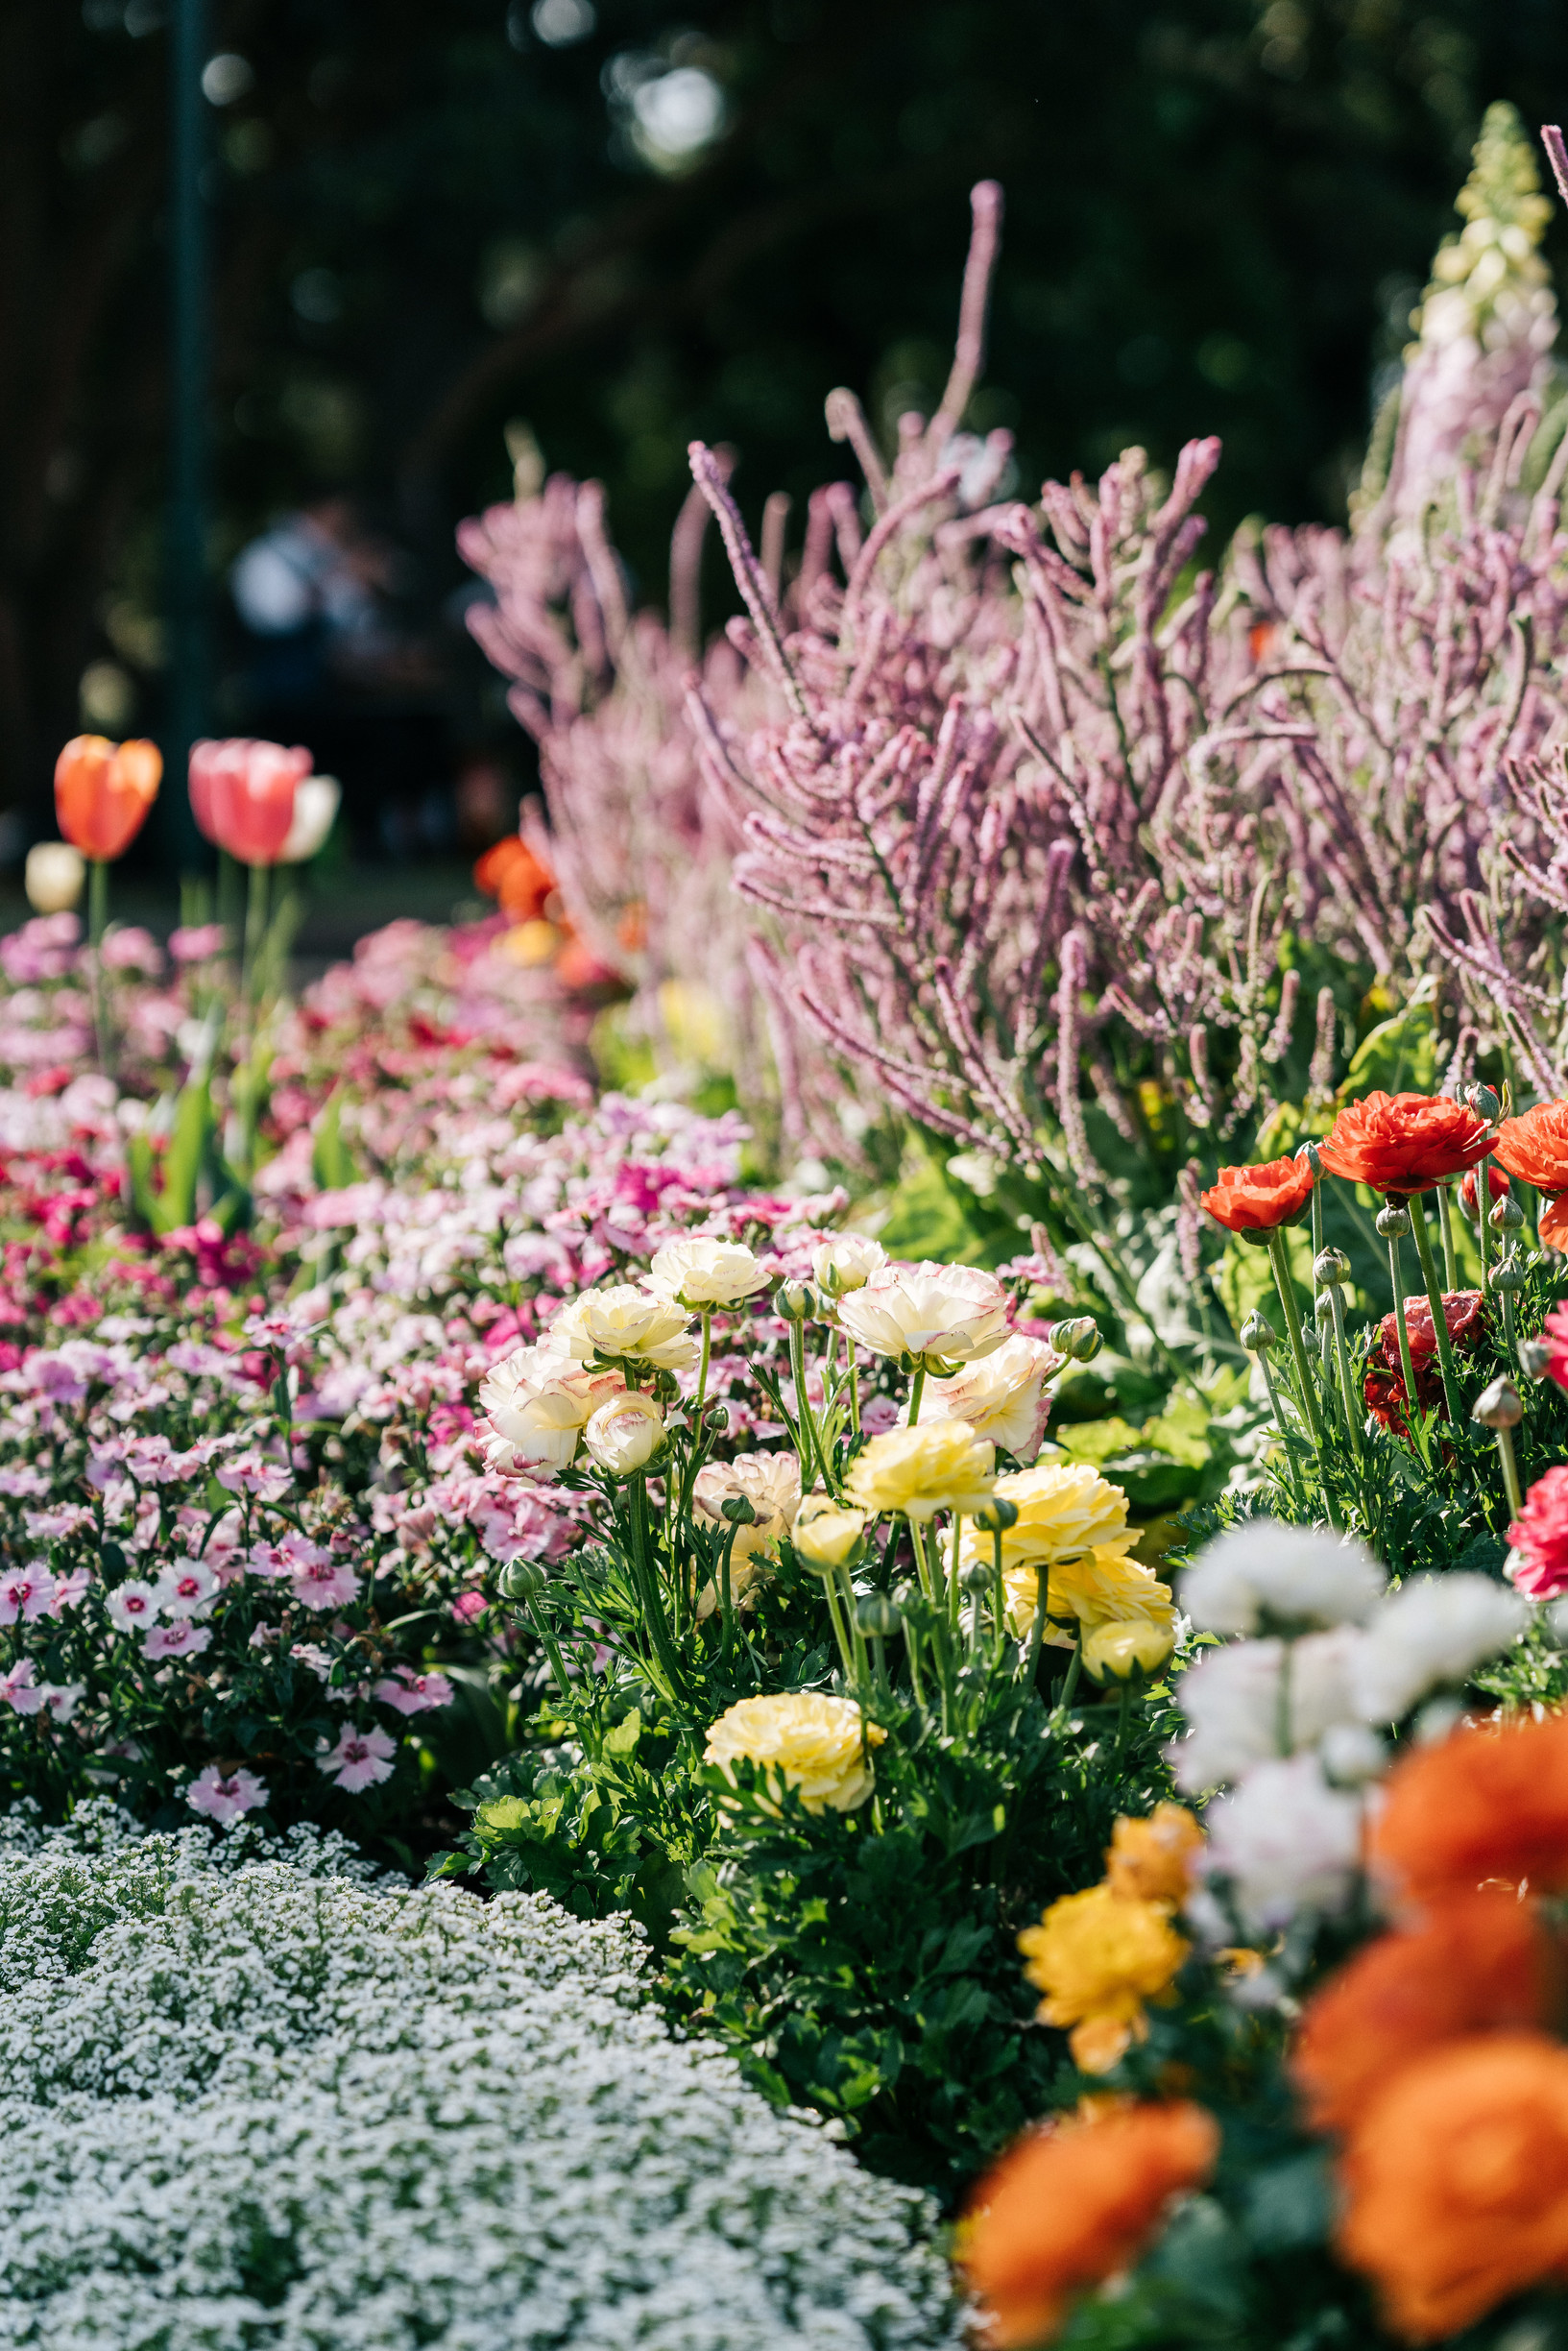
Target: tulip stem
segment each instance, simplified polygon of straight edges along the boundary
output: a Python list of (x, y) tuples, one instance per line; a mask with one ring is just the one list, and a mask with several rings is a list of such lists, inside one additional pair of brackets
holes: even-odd
[(100, 1071), (106, 1075), (112, 1076), (109, 1012), (101, 946), (107, 926), (109, 880), (109, 862), (95, 858), (89, 862), (88, 938), (92, 953), (91, 997)]
[(1422, 1197), (1418, 1192), (1408, 1200), (1411, 1226), (1433, 1319), (1435, 1342), (1448, 1418), (1457, 1429), (1459, 1419), (1457, 1373)]
[(267, 927), (271, 869), (262, 862), (250, 864), (240, 996), (249, 1006), (253, 996), (259, 996), (262, 981), (260, 966)]
[(95, 950), (100, 947), (107, 925), (109, 880), (109, 861), (103, 859), (94, 859), (89, 861), (88, 942)]
[(1447, 1292), (1456, 1292), (1459, 1287), (1457, 1255), (1453, 1225), (1453, 1211), (1449, 1186), (1439, 1184), (1436, 1189), (1444, 1259), (1444, 1287)]

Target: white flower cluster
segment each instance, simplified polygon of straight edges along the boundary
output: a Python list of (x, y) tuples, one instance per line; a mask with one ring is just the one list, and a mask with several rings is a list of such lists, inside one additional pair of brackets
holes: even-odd
[(1434, 1694), (1462, 1689), (1479, 1665), (1507, 1649), (1525, 1627), (1531, 1612), (1515, 1592), (1484, 1576), (1461, 1571), (1413, 1579), (1389, 1595), (1381, 1567), (1360, 1544), (1323, 1532), (1260, 1518), (1232, 1528), (1199, 1554), (1183, 1580), (1181, 1597), (1197, 1631), (1244, 1636), (1204, 1653), (1181, 1679), (1177, 1698), (1191, 1729), (1169, 1752), (1176, 1782), (1190, 1794), (1226, 1787), (1208, 1811), (1208, 1871), (1228, 1882), (1241, 1924), (1252, 1933), (1278, 1928), (1307, 1910), (1333, 1912), (1348, 1894), (1362, 1851), (1363, 1787), (1380, 1778), (1391, 1757), (1384, 1734)]
[(719, 2053), (675, 2042), (642, 1997), (635, 1929), (578, 1922), (543, 1897), (502, 1896), (486, 1906), (463, 1892), (354, 1880), (320, 1840), (297, 1840), (296, 1864), (257, 1859), (243, 1829), (214, 1852), (196, 1830), (129, 1842), (99, 1834), (100, 1850), (25, 1832), (0, 1848), (0, 2344), (61, 2351), (879, 2351), (960, 2344), (959, 2316), (922, 2197), (866, 2175), (818, 2128), (771, 2111)]

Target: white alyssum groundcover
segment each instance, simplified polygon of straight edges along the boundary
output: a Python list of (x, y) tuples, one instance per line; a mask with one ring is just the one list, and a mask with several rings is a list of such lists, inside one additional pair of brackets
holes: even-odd
[(541, 1896), (475, 1897), (373, 1878), (339, 1840), (300, 1833), (269, 1853), (250, 1834), (125, 1837), (104, 1828), (42, 1835), (13, 1821), (0, 1844), (0, 2344), (67, 2351), (892, 2351), (960, 2343), (961, 2322), (922, 2198), (868, 2175), (819, 2128), (771, 2110), (715, 2050), (674, 2039), (644, 1998), (637, 1937), (621, 1923), (584, 1925)]

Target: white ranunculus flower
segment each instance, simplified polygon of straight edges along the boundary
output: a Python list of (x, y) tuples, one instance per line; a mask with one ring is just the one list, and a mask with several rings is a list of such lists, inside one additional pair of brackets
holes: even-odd
[(984, 1357), (1001, 1347), (1007, 1337), (1007, 1295), (995, 1276), (977, 1268), (924, 1262), (915, 1266), (888, 1264), (837, 1304), (841, 1326), (875, 1354), (927, 1366), (928, 1370), (946, 1375), (953, 1366)]
[(85, 876), (85, 860), (81, 851), (65, 841), (49, 841), (36, 844), (27, 852), (24, 870), (24, 889), (31, 907), (42, 916), (75, 909), (82, 898)]
[(812, 1279), (825, 1300), (831, 1301), (860, 1289), (888, 1264), (885, 1250), (879, 1242), (866, 1235), (847, 1232), (830, 1234), (816, 1244), (811, 1256)]
[(1180, 1679), (1175, 1695), (1193, 1731), (1167, 1751), (1177, 1784), (1190, 1794), (1243, 1779), (1262, 1764), (1279, 1758), (1284, 1745), (1291, 1752), (1315, 1747), (1331, 1728), (1357, 1720), (1352, 1684), (1362, 1636), (1353, 1629), (1342, 1627), (1291, 1642), (1287, 1704), (1282, 1701), (1281, 1679), (1288, 1645), (1277, 1638), (1240, 1642), (1205, 1653)]
[[(788, 1453), (744, 1455), (732, 1462), (708, 1464), (695, 1478), (692, 1498), (694, 1518), (705, 1526), (723, 1529), (729, 1525), (722, 1514), (722, 1504), (742, 1495), (755, 1513), (752, 1522), (736, 1526), (730, 1551), (731, 1597), (737, 1608), (753, 1605), (766, 1575), (765, 1562), (776, 1554), (779, 1541), (791, 1531), (801, 1503), (801, 1471), (797, 1456)], [(720, 1605), (717, 1585), (711, 1580), (698, 1595), (697, 1619), (704, 1620)]]
[(643, 1467), (664, 1444), (663, 1418), (656, 1401), (640, 1391), (630, 1390), (613, 1397), (592, 1413), (582, 1434), (586, 1451), (599, 1467), (615, 1476), (626, 1476)]
[(1479, 1573), (1452, 1572), (1416, 1578), (1381, 1602), (1366, 1624), (1354, 1675), (1358, 1715), (1369, 1725), (1395, 1723), (1434, 1689), (1462, 1687), (1478, 1665), (1506, 1649), (1529, 1622), (1530, 1607), (1517, 1593)]
[(1362, 1543), (1325, 1532), (1261, 1516), (1231, 1527), (1202, 1550), (1182, 1576), (1179, 1598), (1197, 1630), (1239, 1635), (1255, 1634), (1266, 1623), (1329, 1625), (1364, 1622), (1385, 1589), (1386, 1573)]
[[(993, 1351), (949, 1377), (927, 1379), (920, 1405), (920, 1421), (948, 1418), (966, 1420), (977, 1434), (1023, 1460), (1031, 1460), (1039, 1448), (1049, 1409), (1044, 1386), (1064, 1361), (1046, 1342), (1015, 1332)], [(900, 1422), (907, 1423), (908, 1404), (900, 1409)]]
[(769, 1278), (751, 1249), (743, 1245), (700, 1236), (668, 1244), (653, 1256), (648, 1278), (648, 1288), (693, 1310), (733, 1305), (765, 1288)]
[(1229, 1878), (1241, 1919), (1249, 1931), (1260, 1934), (1283, 1928), (1303, 1909), (1330, 1915), (1343, 1906), (1359, 1864), (1363, 1808), (1358, 1797), (1329, 1786), (1315, 1755), (1303, 1754), (1260, 1764), (1234, 1792), (1219, 1799), (1206, 1811), (1209, 1844), (1205, 1866), (1210, 1876)]
[(541, 1344), (551, 1352), (563, 1354), (580, 1363), (595, 1358), (643, 1361), (674, 1373), (694, 1367), (698, 1354), (697, 1341), (689, 1328), (689, 1316), (666, 1297), (638, 1285), (619, 1284), (582, 1293), (556, 1315)]
[(622, 1389), (622, 1377), (616, 1369), (591, 1371), (563, 1355), (535, 1345), (517, 1350), (493, 1367), (480, 1386), (478, 1401), (489, 1422), (479, 1430), (489, 1466), (502, 1472), (524, 1469), (558, 1471), (568, 1467), (575, 1458), (582, 1430), (596, 1407)]

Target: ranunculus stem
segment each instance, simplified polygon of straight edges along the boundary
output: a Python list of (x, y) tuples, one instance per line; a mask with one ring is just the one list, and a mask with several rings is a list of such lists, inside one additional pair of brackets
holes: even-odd
[(1477, 1224), (1477, 1238), (1480, 1256), (1483, 1295), (1489, 1298), (1491, 1295), (1491, 1276), (1489, 1236), (1489, 1214), (1491, 1203), (1489, 1168), (1484, 1160), (1473, 1172), (1476, 1180)]
[(1303, 1415), (1321, 1461), (1322, 1436), (1308, 1357), (1282, 1229), (1277, 1227), (1268, 1234), (1268, 1248), (1275, 1282), (1286, 1322), (1298, 1385)]
[(933, 1605), (937, 1604), (938, 1596), (918, 1521), (911, 1515), (908, 1520), (911, 1541), (915, 1554), (920, 1584), (924, 1594)]
[(960, 1617), (960, 1557), (961, 1515), (954, 1511), (951, 1537), (948, 1580), (948, 1598), (950, 1621), (955, 1632), (958, 1628)]
[(1436, 1189), (1444, 1259), (1444, 1290), (1451, 1293), (1459, 1289), (1459, 1281), (1457, 1256), (1453, 1226), (1453, 1211), (1449, 1186), (1440, 1183)]
[(856, 1348), (853, 1338), (846, 1330), (847, 1373), (850, 1418), (854, 1437), (858, 1440), (861, 1434)]
[(1494, 1432), (1504, 1477), (1505, 1487), (1512, 1517), (1516, 1520), (1522, 1513), (1524, 1505), (1510, 1428), (1507, 1426), (1499, 1426)]
[(1291, 1433), (1287, 1423), (1266, 1354), (1261, 1351), (1258, 1358), (1261, 1367), (1274, 1422), (1280, 1433), (1293, 1503), (1298, 1512), (1305, 1513), (1306, 1505), (1297, 1471)]
[(1458, 1428), (1459, 1419), (1457, 1373), (1422, 1197), (1418, 1192), (1408, 1202), (1412, 1231), (1433, 1317), (1435, 1342), (1449, 1422)]
[(1400, 1260), (1398, 1235), (1391, 1235), (1387, 1242), (1396, 1330), (1402, 1376), (1406, 1394), (1406, 1412), (1407, 1429), (1413, 1446), (1425, 1456), (1418, 1433), (1420, 1412), (1406, 1320), (1406, 1301)]
[(1358, 1463), (1363, 1459), (1362, 1418), (1357, 1409), (1343, 1314), (1342, 1296), (1338, 1283), (1329, 1285), (1337, 1361), (1345, 1420)]
[(694, 1421), (699, 1432), (705, 1402), (710, 1365), (712, 1307), (704, 1307), (699, 1310), (701, 1340), (699, 1371), (694, 1409)]
[(912, 1428), (918, 1424), (921, 1404), (927, 1373), (926, 1364), (923, 1358), (917, 1362), (913, 1375), (908, 1405), (908, 1425)]
[(820, 1464), (824, 1487), (832, 1493), (833, 1487), (807, 1394), (804, 1328), (800, 1321), (791, 1320), (789, 1326), (789, 1352), (795, 1391), (796, 1418), (800, 1436), (803, 1489), (808, 1489), (816, 1474), (816, 1466)]
[(1005, 1640), (1006, 1617), (1006, 1594), (1003, 1575), (1002, 1543), (1002, 1531), (999, 1528), (993, 1532), (993, 1598), (995, 1643), (994, 1662), (1000, 1664)]
[(1059, 1703), (1064, 1709), (1069, 1707), (1074, 1694), (1081, 1670), (1083, 1636), (1080, 1624), (1064, 1682)]
[(629, 1480), (633, 1547), (650, 1642), (666, 1681), (666, 1695), (677, 1703), (682, 1678), (679, 1664), (671, 1647), (659, 1590), (657, 1570), (653, 1561), (647, 1524), (645, 1473), (638, 1472)]
[[(1022, 1673), (1022, 1678), (1026, 1690), (1033, 1686), (1049, 1602), (1049, 1568), (1046, 1565), (1043, 1576), (1037, 1568), (1037, 1602)], [(1001, 1539), (996, 1539), (1000, 1556)]]

